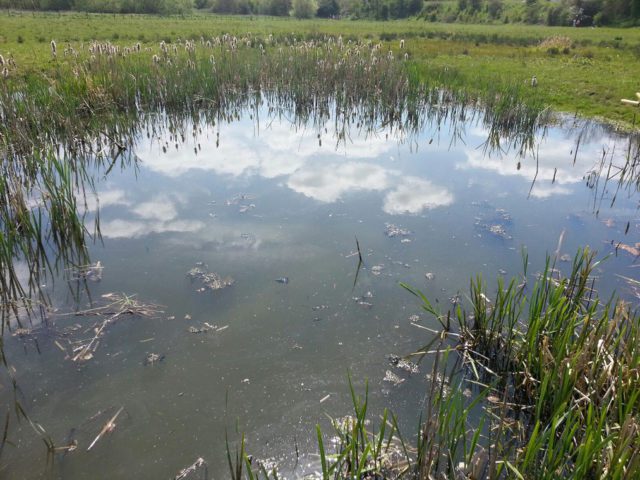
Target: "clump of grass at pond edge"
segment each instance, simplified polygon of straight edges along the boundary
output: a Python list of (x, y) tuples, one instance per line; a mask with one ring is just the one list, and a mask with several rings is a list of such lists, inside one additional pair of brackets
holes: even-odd
[[(482, 395), (487, 396), (479, 419), (463, 418), (463, 422), (474, 421), (480, 434), (471, 458), (454, 449), (450, 458), (461, 458), (459, 469), (481, 468), (489, 478), (511, 477), (528, 478), (635, 478), (640, 471), (640, 318), (629, 305), (613, 299), (602, 303), (595, 292), (592, 271), (597, 265), (592, 252), (585, 248), (576, 254), (570, 274), (566, 277), (560, 276), (549, 259), (544, 270), (532, 287), (515, 279), (506, 285), (499, 279), (494, 301), (489, 300), (485, 284), (479, 276), (471, 285), (472, 314), (468, 315), (459, 305), (453, 314), (443, 315), (420, 293), (407, 287), (422, 299), (424, 308), (438, 317), (444, 326), (436, 339), (440, 343), (436, 351), (457, 352), (460, 368), (449, 379), (449, 383), (485, 385)], [(444, 408), (449, 416), (466, 415), (467, 401)], [(435, 460), (418, 466), (424, 472), (431, 472), (436, 464)], [(424, 442), (431, 438), (433, 427), (422, 430)], [(451, 404), (437, 396), (431, 399), (440, 407)], [(416, 353), (422, 356), (433, 350), (433, 344)], [(440, 441), (456, 440), (446, 434)]]

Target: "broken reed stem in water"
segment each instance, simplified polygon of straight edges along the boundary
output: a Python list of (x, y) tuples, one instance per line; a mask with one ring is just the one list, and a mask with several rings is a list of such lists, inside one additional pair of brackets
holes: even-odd
[(88, 447), (86, 451), (90, 451), (95, 445), (103, 436), (105, 433), (112, 432), (116, 426), (115, 421), (124, 409), (123, 405), (107, 422), (103, 427), (99, 433), (94, 439)]

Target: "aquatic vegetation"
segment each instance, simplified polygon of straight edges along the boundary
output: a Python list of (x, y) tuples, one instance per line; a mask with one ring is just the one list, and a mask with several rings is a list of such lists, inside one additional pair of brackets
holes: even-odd
[[(436, 316), (444, 328), (429, 345), (414, 354), (422, 357), (433, 352), (445, 362), (456, 356), (446, 378), (452, 389), (446, 396), (432, 385), (430, 392), (431, 399), (418, 448), (417, 469), (423, 475), (442, 470), (450, 475), (473, 471), (489, 478), (515, 477), (522, 478), (584, 478), (590, 475), (600, 478), (627, 478), (635, 476), (640, 468), (638, 453), (640, 446), (638, 387), (640, 317), (629, 304), (614, 299), (604, 302), (598, 298), (592, 273), (597, 266), (593, 253), (586, 249), (576, 253), (571, 271), (567, 277), (558, 274), (550, 258), (535, 284), (528, 286), (525, 277), (505, 283), (499, 279), (495, 296), (489, 297), (485, 283), (479, 277), (471, 282), (471, 312), (465, 312), (459, 304), (450, 314), (441, 314), (420, 292), (406, 287), (422, 299), (424, 309)], [(476, 394), (466, 399), (461, 393), (466, 389), (476, 390)], [(482, 405), (481, 414), (473, 411), (479, 401)], [(470, 438), (469, 427), (477, 432)]]

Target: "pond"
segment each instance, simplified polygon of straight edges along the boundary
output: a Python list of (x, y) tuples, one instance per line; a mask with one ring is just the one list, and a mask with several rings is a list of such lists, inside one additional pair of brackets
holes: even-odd
[[(399, 282), (414, 286), (444, 310), (465, 299), (471, 277), (481, 273), (492, 289), (496, 279), (522, 275), (524, 248), (528, 253), (530, 276), (540, 272), (549, 253), (565, 271), (578, 248), (589, 244), (601, 257), (612, 254), (597, 270), (601, 298), (615, 292), (629, 299), (637, 298), (627, 278), (637, 278), (635, 251), (640, 240), (635, 187), (614, 166), (624, 166), (629, 141), (602, 128), (568, 120), (537, 135), (534, 148), (521, 157), (516, 148), (487, 149), (488, 129), (478, 122), (429, 126), (411, 134), (388, 127), (359, 128), (355, 122), (344, 136), (330, 118), (299, 121), (290, 110), (276, 114), (265, 107), (216, 124), (184, 122), (180, 129), (184, 136), (164, 130), (138, 134), (129, 163), (96, 166), (90, 174), (96, 190), (78, 198), (90, 230), (98, 214), (101, 239), (88, 247), (93, 268), (83, 271), (61, 270), (42, 285), (55, 309), (45, 325), (34, 320), (28, 330), (5, 334), (5, 352), (18, 384), (17, 400), (59, 447), (78, 441), (76, 451), (58, 451), (48, 460), (41, 441), (27, 421), (12, 425), (3, 458), (5, 478), (170, 478), (202, 456), (213, 479), (228, 476), (225, 436), (234, 444), (243, 432), (251, 455), (277, 463), (285, 476), (300, 476), (319, 469), (314, 426), (319, 423), (330, 433), (326, 414), (337, 417), (351, 413), (348, 377), (362, 395), (367, 381), (371, 409), (377, 414), (386, 406), (398, 415), (403, 433), (412, 439), (425, 395), (425, 375), (431, 370), (428, 356), (413, 373), (392, 366), (389, 355), (406, 355), (426, 342), (431, 334), (417, 326), (438, 327)], [(121, 409), (115, 428), (86, 450), (105, 424)], [(2, 388), (3, 404), (13, 404), (13, 391), (7, 379)], [(107, 322), (122, 306), (148, 315), (124, 315)]]

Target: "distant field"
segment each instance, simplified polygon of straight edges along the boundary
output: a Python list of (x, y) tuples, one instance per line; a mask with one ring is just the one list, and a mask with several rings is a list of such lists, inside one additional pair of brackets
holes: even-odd
[(533, 93), (555, 109), (591, 117), (601, 117), (630, 126), (638, 109), (621, 105), (620, 98), (631, 98), (640, 88), (640, 29), (583, 28), (531, 26), (510, 24), (500, 25), (438, 24), (414, 19), (383, 22), (339, 20), (298, 20), (286, 18), (199, 15), (167, 17), (73, 13), (59, 14), (0, 12), (0, 55), (13, 55), (21, 72), (34, 69), (45, 70), (52, 67), (49, 43), (53, 38), (61, 46), (95, 40), (108, 40), (118, 44), (169, 42), (182, 38), (206, 38), (224, 33), (267, 35), (297, 34), (301, 37), (313, 37), (325, 34), (369, 38), (386, 42), (395, 50), (399, 49), (399, 39), (406, 39), (406, 50), (425, 78), (444, 69), (456, 74), (450, 75), (453, 87), (462, 87), (478, 93), (529, 83), (534, 74), (538, 80), (538, 86)]

